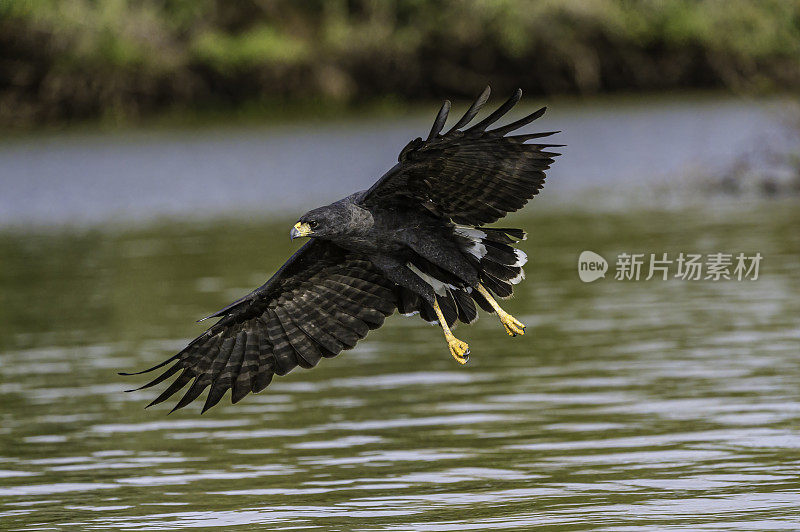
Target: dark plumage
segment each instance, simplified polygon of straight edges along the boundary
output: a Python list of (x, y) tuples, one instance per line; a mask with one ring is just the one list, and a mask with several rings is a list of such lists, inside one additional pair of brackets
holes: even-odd
[(526, 236), (521, 229), (481, 227), (523, 207), (543, 187), (546, 171), (558, 154), (546, 150), (553, 144), (525, 144), (529, 140), (547, 136), (556, 132), (505, 136), (544, 115), (545, 108), (508, 125), (487, 130), (521, 99), (520, 89), (506, 103), (478, 123), (465, 129), (490, 96), (488, 87), (450, 130), (442, 134), (451, 103), (444, 103), (426, 140), (414, 139), (401, 151), (398, 163), (368, 189), (302, 215), (291, 235), (312, 237), (264, 285), (209, 317), (221, 319), (179, 353), (143, 373), (166, 367), (164, 373), (138, 389), (147, 388), (176, 375), (170, 386), (147, 406), (159, 403), (190, 385), (174, 409), (185, 407), (209, 387), (203, 411), (217, 404), (228, 389), (235, 404), (248, 393), (262, 391), (276, 375), (284, 375), (297, 366), (312, 368), (324, 357), (332, 357), (352, 347), (372, 329), (378, 328), (396, 309), (403, 314), (419, 313), (424, 320), (441, 324), (452, 355), (463, 364), (467, 359), (469, 348), (449, 331), (456, 321), (470, 323), (477, 319), (477, 306), (498, 314), (509, 335), (523, 334), (524, 326), (500, 308), (493, 296), (506, 298), (523, 278), (525, 254), (511, 246)]

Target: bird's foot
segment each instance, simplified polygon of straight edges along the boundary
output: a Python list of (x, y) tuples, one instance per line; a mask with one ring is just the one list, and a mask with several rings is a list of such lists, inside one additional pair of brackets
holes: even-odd
[(447, 340), (449, 349), (455, 360), (461, 364), (464, 364), (468, 362), (470, 352), (468, 344), (454, 337), (452, 337)]
[(502, 313), (499, 317), (507, 333), (511, 336), (524, 335), (525, 333), (525, 325), (511, 315), (507, 313)]

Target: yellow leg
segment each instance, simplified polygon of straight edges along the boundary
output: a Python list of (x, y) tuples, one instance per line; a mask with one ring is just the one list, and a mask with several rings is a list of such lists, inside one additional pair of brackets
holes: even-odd
[(440, 324), (442, 328), (450, 351), (455, 360), (461, 364), (465, 364), (468, 360), (470, 352), (468, 344), (456, 338), (450, 329), (438, 304), (438, 301), (434, 301), (434, 309), (437, 315)]
[(496, 312), (501, 322), (510, 336), (524, 335), (525, 329), (525, 325), (511, 315), (504, 311), (482, 284), (478, 284), (477, 290), (489, 303)]

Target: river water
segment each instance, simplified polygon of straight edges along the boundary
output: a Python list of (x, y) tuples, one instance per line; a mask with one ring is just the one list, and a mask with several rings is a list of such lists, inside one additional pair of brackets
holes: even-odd
[[(192, 321), (222, 306), (267, 278), (296, 246), (285, 237), (295, 217), (169, 219), (106, 225), (8, 227), (0, 236), (0, 530), (435, 530), (792, 530), (800, 528), (800, 232), (800, 213), (794, 200), (709, 200), (702, 205), (601, 210), (549, 205), (545, 193), (508, 223), (529, 230), (527, 278), (507, 308), (529, 326), (525, 337), (509, 338), (491, 315), (455, 332), (473, 348), (468, 365), (454, 363), (438, 330), (417, 319), (394, 316), (357, 347), (308, 371), (299, 369), (237, 405), (221, 404), (200, 417), (198, 404), (168, 416), (169, 405), (142, 409), (158, 391), (122, 392), (145, 381), (139, 377), (120, 378), (115, 372), (144, 368), (172, 354), (203, 329)], [(621, 253), (667, 253), (672, 259), (682, 253), (762, 254), (758, 280), (615, 280), (615, 261)], [(594, 250), (610, 262), (607, 278), (584, 284), (577, 276), (577, 258), (582, 250)]]
[[(297, 216), (297, 211), (327, 203), (366, 188), (395, 163), (399, 152), (410, 139), (428, 134), (436, 106), (406, 115), (378, 119), (367, 117), (338, 122), (312, 122), (265, 127), (224, 127), (183, 130), (144, 129), (131, 132), (43, 135), (0, 142), (0, 225), (81, 223), (90, 225), (114, 220), (145, 221), (157, 216), (205, 218), (232, 214)], [(548, 174), (548, 201), (567, 199), (586, 189), (617, 187), (626, 191), (662, 181), (672, 188), (688, 175), (716, 172), (766, 146), (779, 147), (787, 143), (782, 121), (787, 114), (784, 100), (751, 101), (709, 96), (681, 99), (652, 98), (553, 103), (546, 115), (524, 131), (563, 130), (545, 141), (566, 145), (564, 155)], [(518, 117), (548, 102), (523, 101), (510, 118)], [(580, 203), (587, 206), (598, 201), (594, 191), (589, 201)]]

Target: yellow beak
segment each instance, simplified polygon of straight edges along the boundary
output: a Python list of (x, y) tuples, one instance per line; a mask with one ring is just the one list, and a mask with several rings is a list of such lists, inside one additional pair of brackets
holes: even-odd
[(303, 237), (310, 236), (312, 233), (311, 226), (307, 223), (303, 223), (299, 222), (295, 224), (290, 232), (290, 237), (292, 240), (299, 237)]

